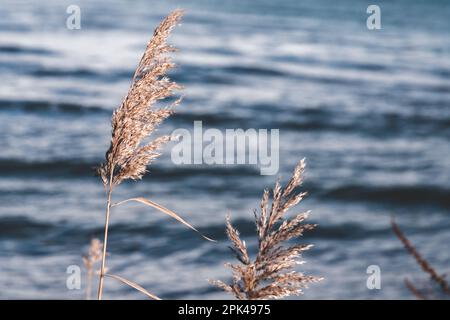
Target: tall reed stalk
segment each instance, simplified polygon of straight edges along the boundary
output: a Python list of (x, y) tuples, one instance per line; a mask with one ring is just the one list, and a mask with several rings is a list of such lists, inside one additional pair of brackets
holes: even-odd
[[(107, 195), (106, 210), (105, 219), (103, 249), (102, 253), (100, 277), (99, 279), (98, 300), (102, 299), (104, 279), (105, 275), (106, 259), (106, 251), (108, 239), (108, 233), (110, 216), (111, 202), (112, 188), (113, 190), (112, 179), (113, 175), (111, 171), (109, 182), (107, 188)], [(112, 166), (112, 170), (114, 170), (114, 166)]]
[(197, 230), (174, 212), (148, 199), (137, 197), (124, 200), (114, 204), (112, 200), (113, 190), (123, 181), (129, 179), (136, 180), (141, 179), (147, 170), (147, 165), (154, 161), (160, 154), (158, 150), (168, 142), (172, 140), (171, 136), (163, 135), (145, 144), (143, 140), (153, 133), (160, 124), (174, 112), (174, 108), (180, 103), (181, 99), (177, 99), (170, 105), (160, 108), (154, 108), (155, 104), (173, 96), (181, 87), (167, 77), (167, 71), (174, 67), (169, 53), (177, 51), (167, 43), (167, 39), (175, 25), (179, 22), (183, 14), (182, 10), (175, 10), (161, 22), (154, 32), (150, 40), (135, 72), (128, 92), (119, 108), (112, 115), (112, 134), (110, 146), (106, 154), (106, 161), (102, 163), (98, 171), (102, 179), (106, 192), (106, 205), (102, 259), (97, 297), (101, 301), (103, 294), (105, 277), (109, 277), (128, 285), (154, 299), (160, 299), (135, 283), (120, 276), (106, 273), (106, 254), (108, 243), (108, 232), (112, 208), (131, 201), (138, 202), (154, 208), (165, 214), (170, 216), (195, 231)]

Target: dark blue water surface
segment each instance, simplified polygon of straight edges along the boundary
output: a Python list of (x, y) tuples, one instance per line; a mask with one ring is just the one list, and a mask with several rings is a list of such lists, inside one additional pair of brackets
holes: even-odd
[[(427, 279), (390, 230), (389, 219), (394, 215), (412, 241), (440, 272), (449, 271), (450, 216), (450, 5), (449, 1), (378, 1), (382, 11), (382, 30), (369, 31), (366, 27), (368, 1), (206, 1), (76, 1), (81, 9), (81, 30), (66, 29), (66, 8), (74, 1), (0, 1), (0, 298), (84, 298), (84, 291), (66, 289), (66, 266), (79, 264), (91, 237), (101, 237), (105, 202), (102, 186), (93, 169), (102, 159), (109, 143), (111, 114), (126, 93), (131, 76), (153, 28), (171, 10), (181, 6), (188, 11), (170, 41), (181, 50), (175, 57), (178, 67), (171, 76), (185, 87), (185, 99), (177, 114), (163, 125), (160, 132), (169, 132), (176, 128), (192, 129), (193, 120), (202, 120), (206, 128), (280, 128), (280, 176), (286, 180), (298, 159), (306, 157), (308, 165), (304, 188), (311, 194), (297, 210), (312, 210), (311, 220), (319, 225), (316, 231), (306, 234), (302, 241), (316, 245), (304, 257), (308, 263), (299, 267), (326, 280), (310, 287), (302, 298), (412, 298), (402, 282), (405, 275), (422, 282)], [(220, 243), (211, 244), (157, 212), (135, 204), (115, 209), (111, 217), (109, 270), (137, 282), (163, 298), (229, 298), (209, 285), (207, 279), (227, 279), (229, 272), (222, 264), (232, 259), (224, 232), (224, 217), (229, 211), (250, 247), (255, 244), (252, 209), (257, 207), (263, 188), (272, 186), (277, 176), (261, 176), (256, 166), (177, 166), (170, 161), (170, 145), (142, 182), (122, 184), (114, 193), (116, 201), (131, 196), (146, 196), (178, 212)], [(140, 293), (107, 279), (105, 298), (144, 298)], [(366, 267), (378, 264), (382, 273), (382, 290), (366, 289)]]

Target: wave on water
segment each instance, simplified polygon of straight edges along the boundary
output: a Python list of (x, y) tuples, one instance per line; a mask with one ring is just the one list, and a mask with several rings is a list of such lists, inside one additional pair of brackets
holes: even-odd
[(57, 54), (54, 51), (40, 47), (31, 47), (21, 46), (13, 44), (7, 45), (9, 44), (1, 44), (0, 47), (0, 55), (1, 53), (8, 54), (16, 54), (14, 55), (21, 54), (43, 55), (47, 56)]
[(45, 113), (62, 114), (66, 113), (71, 114), (97, 114), (95, 113), (111, 114), (113, 111), (97, 106), (88, 106), (81, 104), (72, 103), (64, 102), (55, 102), (40, 100), (0, 100), (0, 112), (13, 112), (20, 111), (30, 113)]

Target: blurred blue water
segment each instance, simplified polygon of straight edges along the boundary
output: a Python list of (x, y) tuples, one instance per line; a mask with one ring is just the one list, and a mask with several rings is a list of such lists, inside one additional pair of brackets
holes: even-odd
[[(280, 175), (286, 179), (298, 159), (306, 156), (308, 163), (305, 188), (311, 194), (298, 210), (311, 209), (318, 229), (302, 239), (316, 246), (305, 255), (307, 272), (323, 276), (326, 280), (306, 291), (303, 298), (412, 298), (402, 284), (405, 274), (418, 279), (426, 278), (394, 237), (388, 223), (392, 214), (422, 252), (441, 272), (449, 271), (450, 139), (450, 4), (446, 1), (378, 1), (382, 11), (382, 31), (368, 31), (366, 23), (368, 1), (203, 1), (77, 1), (82, 13), (82, 30), (66, 30), (66, 9), (73, 1), (2, 1), (0, 8), (0, 147), (0, 298), (83, 298), (83, 292), (65, 289), (66, 266), (79, 263), (91, 237), (101, 235), (104, 199), (102, 187), (92, 170), (102, 159), (109, 142), (111, 113), (127, 90), (133, 70), (155, 25), (171, 10), (181, 6), (188, 11), (181, 27), (177, 28), (170, 41), (181, 50), (174, 58), (179, 65), (171, 77), (186, 87), (185, 100), (177, 115), (166, 122), (160, 132), (192, 127), (193, 120), (203, 120), (205, 128), (280, 128)], [(250, 246), (253, 241), (252, 209), (256, 207), (263, 189), (274, 184), (275, 176), (260, 176), (257, 167), (175, 166), (166, 152), (141, 183), (124, 183), (114, 195), (119, 200), (131, 195), (147, 196), (181, 213), (205, 233), (221, 241), (217, 244), (205, 243), (200, 238), (156, 213), (140, 206), (128, 206), (113, 211), (109, 263), (111, 270), (139, 283), (164, 298), (228, 298), (207, 284), (206, 279), (229, 277), (223, 263), (231, 259), (224, 234), (224, 217), (229, 210)], [(143, 298), (140, 294), (108, 280), (105, 298)], [(366, 289), (366, 268), (373, 263), (382, 269), (382, 290)]]

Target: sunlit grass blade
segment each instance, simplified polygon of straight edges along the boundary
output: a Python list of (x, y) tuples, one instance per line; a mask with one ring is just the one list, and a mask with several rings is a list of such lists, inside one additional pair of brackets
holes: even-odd
[(111, 274), (105, 274), (105, 276), (115, 279), (139, 291), (147, 296), (152, 299), (157, 300), (162, 300), (162, 299), (155, 295), (149, 292), (145, 289), (136, 283), (119, 276)]
[(150, 200), (140, 197), (136, 197), (138, 198), (129, 198), (131, 199), (124, 200), (113, 205), (113, 206), (117, 206), (124, 203), (134, 201), (139, 202), (152, 207), (170, 216), (176, 220), (180, 222), (192, 230), (198, 233), (204, 238), (209, 241), (216, 242), (216, 241), (204, 235), (193, 226), (187, 222), (177, 214), (171, 210), (168, 209)]

